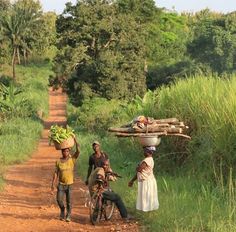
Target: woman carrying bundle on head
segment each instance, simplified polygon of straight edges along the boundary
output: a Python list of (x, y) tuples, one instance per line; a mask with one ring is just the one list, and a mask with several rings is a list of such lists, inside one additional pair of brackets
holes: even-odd
[(158, 209), (159, 207), (157, 188), (157, 185), (155, 177), (153, 173), (154, 164), (153, 155), (155, 148), (156, 147), (144, 147), (144, 155), (145, 157), (140, 163), (136, 169), (136, 174), (128, 184), (129, 187), (132, 187), (135, 180), (138, 180), (138, 193), (136, 205), (136, 209), (146, 212)]

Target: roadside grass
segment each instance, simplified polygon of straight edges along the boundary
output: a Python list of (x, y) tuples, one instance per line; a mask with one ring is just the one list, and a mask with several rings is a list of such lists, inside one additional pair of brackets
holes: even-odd
[[(220, 177), (220, 171), (223, 176), (227, 174), (230, 168), (232, 168), (236, 161), (235, 157), (236, 141), (236, 76), (233, 76), (229, 79), (222, 79), (215, 77), (196, 76), (179, 82), (171, 86), (157, 90), (153, 94), (155, 97), (155, 107), (145, 109), (147, 105), (143, 107), (145, 111), (156, 118), (176, 117), (184, 121), (190, 128), (187, 132), (192, 136), (192, 140), (183, 146), (181, 151), (186, 153), (186, 159), (182, 161), (187, 165), (189, 170), (192, 169), (193, 175), (199, 175), (203, 174), (203, 180), (206, 176), (211, 178), (213, 176), (216, 178)], [(167, 153), (172, 150), (180, 150), (181, 141), (167, 139), (171, 142), (166, 143), (165, 149)]]
[[(42, 117), (47, 117), (48, 113), (48, 78), (51, 73), (49, 64), (46, 64), (38, 66), (34, 65), (22, 66), (17, 66), (16, 70), (17, 76), (17, 83), (22, 87), (23, 91), (19, 96), (20, 97), (28, 100), (33, 108), (31, 112), (35, 112), (31, 116), (26, 118), (16, 117), (7, 118), (0, 122), (0, 174), (1, 178), (0, 183), (0, 188), (2, 188), (4, 182), (3, 178), (5, 169), (9, 165), (22, 162), (29, 158), (36, 146), (40, 137), (43, 128), (42, 121), (41, 122)], [(3, 78), (0, 80), (6, 81), (10, 81), (10, 66), (5, 66), (1, 67), (0, 74)]]
[[(165, 232), (179, 231), (183, 232), (204, 231), (231, 232), (236, 231), (235, 200), (236, 195), (235, 188), (235, 184), (230, 173), (228, 179), (228, 185), (223, 188), (205, 180), (204, 182), (196, 176), (169, 175), (156, 169), (155, 174), (157, 180), (160, 208), (152, 212), (141, 212), (136, 210), (137, 183), (131, 188), (128, 187), (128, 182), (133, 176), (136, 165), (142, 158), (142, 150), (137, 142), (131, 139), (119, 139), (112, 137), (105, 137), (101, 138), (97, 135), (93, 134), (79, 133), (78, 136), (81, 147), (81, 155), (78, 164), (78, 172), (81, 178), (85, 181), (88, 165), (88, 158), (92, 151), (91, 143), (95, 139), (99, 140), (102, 145), (102, 149), (109, 154), (110, 159), (113, 171), (119, 173), (122, 177), (115, 182), (111, 183), (112, 189), (120, 195), (124, 201), (130, 213), (141, 222), (140, 231), (167, 231)], [(155, 162), (158, 163), (158, 157), (155, 157)]]
[[(191, 142), (175, 138), (163, 138), (155, 157), (155, 174), (158, 185), (160, 208), (156, 211), (147, 213), (136, 211), (135, 206), (137, 191), (137, 184), (131, 189), (126, 185), (134, 173), (136, 165), (142, 158), (142, 149), (136, 139), (118, 139), (104, 132), (107, 128), (103, 117), (103, 121), (96, 120), (96, 114), (94, 114), (94, 125), (99, 124), (98, 128), (94, 127), (89, 133), (78, 131), (82, 152), (78, 168), (79, 175), (85, 180), (88, 164), (88, 157), (92, 152), (91, 143), (95, 138), (101, 142), (103, 150), (109, 154), (113, 170), (124, 177), (112, 184), (112, 188), (121, 195), (130, 212), (140, 219), (141, 225), (141, 231), (196, 232), (236, 232), (236, 207), (235, 203), (236, 191), (235, 155), (236, 149), (236, 75), (228, 79), (221, 79), (213, 77), (196, 76), (176, 83), (170, 86), (161, 88), (153, 92), (148, 92), (143, 99), (137, 98), (130, 104), (125, 103), (123, 108), (115, 111), (117, 120), (113, 121), (108, 118), (113, 126), (117, 126), (121, 122), (127, 121), (127, 114), (129, 119), (139, 115), (144, 115), (159, 118), (175, 117), (185, 122), (190, 128), (188, 132), (192, 138)], [(92, 117), (93, 108), (85, 112)], [(71, 127), (78, 128), (76, 124), (71, 123)], [(101, 132), (102, 122), (105, 127)], [(86, 119), (81, 126), (86, 125)], [(114, 118), (111, 111), (110, 116)], [(76, 114), (72, 116), (76, 118)]]
[(9, 123), (0, 123), (0, 150), (1, 164), (8, 165), (16, 163), (20, 163), (26, 160), (34, 149), (35, 149), (38, 141), (41, 135), (41, 130), (42, 132), (43, 127), (40, 121), (36, 121), (31, 119), (26, 119), (19, 118), (11, 120)]
[[(50, 74), (52, 74), (51, 67), (50, 63), (46, 63), (44, 64), (36, 65), (16, 66), (17, 80), (18, 85), (19, 85), (23, 88), (23, 92), (21, 96), (31, 101), (33, 103), (32, 104), (43, 117), (47, 117), (48, 115), (48, 79)], [(11, 67), (7, 65), (5, 65), (1, 67), (0, 72), (0, 82), (3, 81), (7, 82), (11, 80)]]
[(41, 116), (46, 118), (48, 115), (49, 106), (48, 103), (48, 80), (49, 76), (53, 72), (49, 69), (51, 68), (50, 64), (44, 64), (40, 65), (29, 65), (25, 67), (24, 66), (20, 66), (17, 68), (18, 74), (21, 77), (19, 81), (24, 89), (24, 94), (25, 98), (26, 98), (33, 102), (34, 106), (37, 110), (40, 115)]

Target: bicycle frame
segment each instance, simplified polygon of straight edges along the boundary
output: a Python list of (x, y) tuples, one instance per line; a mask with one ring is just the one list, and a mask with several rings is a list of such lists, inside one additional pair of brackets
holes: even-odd
[(90, 221), (91, 221), (93, 225), (95, 225), (99, 223), (103, 216), (105, 220), (110, 220), (112, 217), (114, 211), (115, 205), (114, 203), (109, 200), (104, 199), (102, 195), (104, 189), (102, 185), (102, 183), (100, 183), (97, 190), (93, 195), (91, 198), (90, 205)]

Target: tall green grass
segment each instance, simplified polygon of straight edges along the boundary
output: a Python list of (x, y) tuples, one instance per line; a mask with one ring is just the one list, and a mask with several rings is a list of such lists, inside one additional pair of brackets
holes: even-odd
[[(217, 177), (221, 171), (225, 175), (234, 164), (235, 166), (236, 158), (235, 154), (236, 144), (236, 114), (235, 110), (236, 104), (236, 76), (228, 80), (210, 77), (196, 77), (194, 78), (190, 78), (184, 81), (178, 81), (175, 85), (158, 90), (153, 94), (156, 95), (155, 107), (149, 109), (150, 114), (157, 118), (176, 117), (184, 121), (190, 128), (189, 132), (192, 136), (192, 140), (184, 146), (185, 150), (188, 154), (186, 162), (192, 170), (193, 172), (204, 173), (204, 175), (213, 176)], [(177, 142), (175, 148), (176, 147), (180, 144)], [(169, 147), (173, 148), (173, 144)], [(146, 110), (144, 105), (144, 111)]]
[[(112, 137), (100, 137), (95, 134), (78, 133), (78, 137), (81, 145), (81, 155), (79, 159), (78, 170), (79, 175), (85, 180), (87, 172), (88, 162), (88, 157), (93, 152), (91, 144), (94, 139), (98, 139), (101, 143), (102, 149), (108, 153), (113, 170), (121, 175), (122, 178), (111, 184), (113, 190), (121, 196), (130, 213), (134, 215), (141, 223), (140, 231), (184, 231), (188, 232), (197, 231), (215, 231), (224, 232), (228, 231), (232, 232), (236, 230), (235, 199), (235, 182), (232, 177), (232, 173), (228, 173), (228, 182), (225, 186), (216, 185), (207, 181), (200, 180), (197, 176), (185, 175), (171, 175), (156, 169), (155, 174), (157, 180), (160, 208), (155, 211), (146, 213), (135, 210), (137, 191), (137, 183), (131, 188), (127, 187), (128, 182), (135, 173), (135, 167), (142, 158), (142, 149), (136, 141), (132, 139), (119, 139)], [(158, 162), (158, 157), (155, 157), (156, 165)]]
[[(17, 85), (21, 87), (23, 91), (20, 95), (20, 97), (24, 98), (30, 101), (32, 106), (36, 111), (40, 111), (42, 115), (46, 117), (48, 114), (48, 80), (50, 73), (52, 75), (51, 66), (48, 62), (44, 64), (38, 65), (16, 66), (17, 80)], [(8, 87), (8, 83), (12, 80), (11, 75), (11, 67), (6, 65), (0, 68), (0, 81)]]
[[(51, 73), (49, 64), (45, 65), (38, 66), (34, 65), (22, 66), (17, 66), (17, 84), (21, 86), (23, 90), (23, 92), (15, 97), (27, 99), (33, 109), (29, 109), (33, 112), (28, 118), (14, 117), (14, 115), (9, 118), (5, 118), (4, 121), (0, 122), (0, 176), (2, 176), (7, 166), (15, 163), (19, 163), (27, 159), (36, 147), (38, 141), (41, 135), (41, 132), (43, 128), (42, 122), (40, 118), (48, 116), (48, 78)], [(6, 83), (11, 80), (8, 76), (10, 72), (7, 66), (1, 69), (0, 75), (5, 77), (0, 80), (4, 80)], [(0, 184), (0, 188), (3, 182), (1, 179)], [(20, 110), (26, 110), (24, 107)]]
[(19, 81), (24, 89), (24, 96), (32, 102), (34, 106), (37, 110), (43, 117), (47, 117), (48, 115), (48, 81), (49, 75), (53, 74), (52, 73), (50, 64), (44, 63), (46, 64), (36, 65), (20, 66), (17, 68), (18, 74), (21, 78), (20, 77)]
[[(140, 231), (208, 231), (231, 232), (236, 231), (235, 196), (236, 183), (235, 170), (236, 158), (235, 154), (236, 144), (236, 113), (235, 109), (236, 103), (236, 77), (232, 75), (231, 79), (221, 79), (214, 77), (197, 76), (185, 80), (179, 81), (170, 86), (161, 88), (153, 92), (148, 92), (143, 99), (137, 97), (131, 104), (121, 103), (114, 112), (116, 113), (120, 123), (141, 114), (157, 118), (175, 117), (185, 122), (190, 128), (188, 132), (192, 137), (192, 141), (186, 141), (181, 138), (163, 138), (155, 157), (155, 174), (157, 179), (160, 205), (160, 209), (153, 212), (145, 213), (134, 210), (137, 192), (137, 185), (130, 189), (127, 184), (132, 175), (138, 162), (142, 159), (142, 149), (136, 139), (118, 139), (108, 134), (100, 133), (95, 127), (93, 130), (94, 134), (79, 134), (82, 150), (78, 170), (81, 176), (85, 178), (87, 169), (88, 157), (92, 152), (91, 143), (94, 138), (100, 139), (103, 148), (110, 156), (113, 170), (121, 174), (124, 178), (113, 184), (113, 189), (122, 196), (129, 210), (139, 218), (144, 226)], [(93, 114), (92, 108), (87, 114)], [(113, 121), (116, 126), (117, 121)]]
[(120, 101), (114, 100), (109, 100), (102, 98), (93, 98), (93, 99), (85, 101), (82, 106), (77, 108), (70, 104), (69, 103), (67, 108), (68, 110), (68, 121), (72, 123), (74, 127), (81, 131), (88, 131), (90, 132), (99, 131), (99, 133), (103, 133), (106, 132), (107, 128), (112, 125), (116, 124), (121, 121), (120, 120), (119, 121), (121, 112), (116, 110), (121, 108)]
[(7, 123), (0, 123), (0, 152), (1, 164), (7, 165), (15, 163), (20, 163), (24, 161), (28, 158), (31, 153), (34, 148), (35, 150), (39, 137), (40, 139), (41, 132), (43, 128), (42, 124), (38, 121), (30, 119), (26, 119), (18, 118), (14, 119)]

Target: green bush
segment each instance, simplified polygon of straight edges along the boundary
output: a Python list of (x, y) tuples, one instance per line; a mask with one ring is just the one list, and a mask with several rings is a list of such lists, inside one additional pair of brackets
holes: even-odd
[(29, 65), (25, 67), (18, 67), (18, 71), (21, 76), (20, 82), (22, 86), (23, 90), (24, 88), (23, 96), (29, 100), (36, 109), (38, 114), (39, 110), (44, 118), (48, 116), (48, 83), (49, 85), (48, 79), (51, 73), (52, 73), (50, 64), (46, 63), (45, 64), (37, 65)]
[[(232, 75), (231, 79), (221, 79), (214, 77), (198, 76), (179, 81), (168, 87), (164, 87), (153, 92), (147, 92), (143, 100), (137, 97), (130, 103), (119, 103), (118, 107), (109, 106), (109, 102), (92, 105), (82, 110), (83, 114), (75, 108), (73, 112), (74, 122), (82, 115), (83, 125), (87, 126), (89, 130), (95, 133), (79, 133), (79, 138), (82, 150), (78, 170), (80, 175), (85, 178), (87, 171), (88, 156), (92, 153), (91, 143), (96, 138), (102, 143), (102, 149), (108, 153), (111, 161), (112, 169), (124, 177), (117, 182), (112, 184), (112, 188), (121, 195), (130, 212), (134, 213), (142, 222), (145, 226), (144, 231), (215, 231), (222, 232), (227, 231), (232, 232), (236, 230), (235, 197), (235, 167), (236, 115), (235, 111), (236, 101), (236, 77)], [(187, 133), (191, 135), (192, 141), (187, 141), (181, 138), (163, 137), (155, 156), (155, 174), (157, 179), (160, 207), (157, 211), (145, 213), (135, 211), (135, 205), (137, 190), (137, 184), (131, 190), (127, 186), (128, 181), (134, 173), (136, 165), (142, 158), (142, 149), (136, 139), (126, 138), (117, 138), (109, 134), (100, 133), (100, 131), (89, 128), (91, 124), (89, 112), (103, 112), (104, 108), (113, 109), (106, 115), (111, 117), (115, 111), (117, 119), (113, 121), (108, 117), (107, 120), (114, 126), (119, 125), (132, 119), (137, 115), (144, 115), (159, 118), (175, 117), (185, 122), (190, 128)], [(106, 123), (102, 123), (104, 127), (108, 128)]]
[(159, 160), (159, 168), (167, 172), (173, 173), (184, 170), (200, 176), (217, 180), (221, 171), (225, 176), (236, 161), (235, 157), (236, 141), (236, 116), (235, 112), (236, 100), (236, 76), (229, 79), (220, 79), (216, 77), (205, 77), (197, 76), (185, 80), (181, 80), (168, 87), (163, 87), (153, 92), (150, 91), (146, 93), (143, 99), (136, 97), (130, 103), (114, 101), (96, 98), (90, 101), (85, 101), (81, 107), (77, 108), (70, 106), (69, 115), (69, 122), (74, 123), (75, 126), (86, 129), (87, 131), (99, 133), (106, 131), (109, 126), (119, 126), (131, 120), (138, 115), (144, 115), (156, 118), (163, 118), (176, 117), (190, 127), (186, 133), (192, 136), (192, 141), (187, 141), (183, 138), (163, 137), (162, 142), (159, 148), (162, 153)]
[(68, 122), (73, 124), (75, 128), (79, 128), (79, 130), (85, 130), (85, 131), (105, 133), (109, 127), (115, 124), (119, 121), (118, 113), (114, 112), (120, 107), (120, 102), (116, 100), (109, 100), (102, 98), (93, 98), (93, 99), (85, 101), (82, 106), (77, 108), (70, 105), (68, 107)]
[[(235, 112), (236, 86), (236, 76), (229, 79), (221, 79), (214, 77), (204, 77), (198, 76), (182, 81), (178, 81), (175, 85), (157, 90), (154, 93), (156, 96), (154, 105), (149, 114), (157, 118), (175, 117), (185, 122), (190, 128), (188, 132), (192, 137), (191, 141), (187, 143), (179, 139), (164, 139), (166, 142), (164, 148), (166, 153), (177, 151), (180, 155), (184, 155), (181, 163), (195, 174), (197, 173), (205, 178), (205, 176), (218, 178), (220, 170), (225, 174), (229, 173), (229, 168), (234, 166), (236, 161), (235, 157), (236, 137), (236, 116)], [(167, 157), (167, 159), (178, 159), (178, 153), (177, 156)]]
[(4, 77), (0, 79), (0, 83), (5, 85), (4, 91), (1, 91), (0, 130), (0, 188), (2, 184), (1, 178), (6, 166), (15, 163), (21, 162), (27, 159), (36, 147), (42, 131), (43, 127), (41, 120), (41, 117), (48, 115), (48, 78), (51, 72), (50, 70), (50, 66), (45, 64), (40, 66), (31, 65), (25, 66), (17, 66), (17, 72), (18, 74), (17, 83), (13, 83), (6, 73), (10, 72), (9, 71), (8, 67), (4, 67), (2, 72)]
[(38, 121), (28, 119), (24, 119), (18, 118), (19, 119), (14, 119), (9, 122), (5, 123), (0, 123), (0, 154), (1, 164), (7, 165), (15, 163), (19, 163), (27, 159), (33, 150), (36, 148), (38, 139), (40, 138), (43, 127), (41, 123)]
[(228, 172), (228, 182), (227, 186), (219, 186), (205, 180), (201, 180), (196, 176), (184, 175), (171, 175), (160, 170), (158, 164), (162, 153), (158, 150), (155, 155), (155, 175), (157, 180), (158, 190), (158, 195), (160, 206), (158, 210), (151, 212), (143, 212), (135, 210), (137, 191), (137, 183), (131, 188), (127, 187), (128, 182), (133, 176), (135, 172), (135, 168), (140, 160), (143, 158), (142, 149), (135, 139), (129, 138), (117, 138), (113, 136), (101, 137), (97, 134), (79, 132), (78, 136), (81, 147), (81, 155), (79, 159), (78, 172), (84, 181), (87, 173), (89, 155), (93, 152), (91, 144), (94, 139), (99, 140), (101, 144), (101, 148), (109, 155), (110, 160), (113, 171), (118, 173), (123, 177), (115, 182), (111, 182), (112, 189), (120, 195), (124, 201), (130, 213), (134, 214), (137, 219), (139, 219), (144, 226), (140, 226), (140, 230), (147, 231), (183, 231), (187, 232), (198, 231), (217, 231), (222, 232), (227, 231), (232, 232), (236, 229), (235, 219), (236, 219), (234, 202), (236, 195), (232, 177)]
[(22, 117), (22, 118), (35, 116), (36, 114), (37, 109), (35, 104), (31, 101), (23, 96), (22, 95), (22, 88), (21, 88), (17, 86), (12, 82), (10, 82), (9, 86), (3, 85), (5, 84), (0, 84), (0, 93), (1, 91), (0, 98), (0, 111), (2, 118), (6, 120), (9, 119), (13, 118)]
[[(40, 114), (46, 117), (48, 114), (48, 78), (51, 72), (49, 63), (43, 65), (39, 65), (17, 66), (17, 72), (19, 76), (17, 82), (13, 84), (11, 78), (6, 75), (2, 75), (0, 79), (0, 85), (5, 86), (5, 92), (8, 91), (8, 93), (3, 95), (1, 90), (0, 98), (2, 101), (2, 106), (5, 106), (6, 111), (1, 113), (5, 119), (12, 117), (32, 117), (38, 116), (38, 113), (41, 112)], [(8, 67), (3, 68), (3, 73), (8, 73)], [(1, 106), (2, 111), (4, 110)]]

